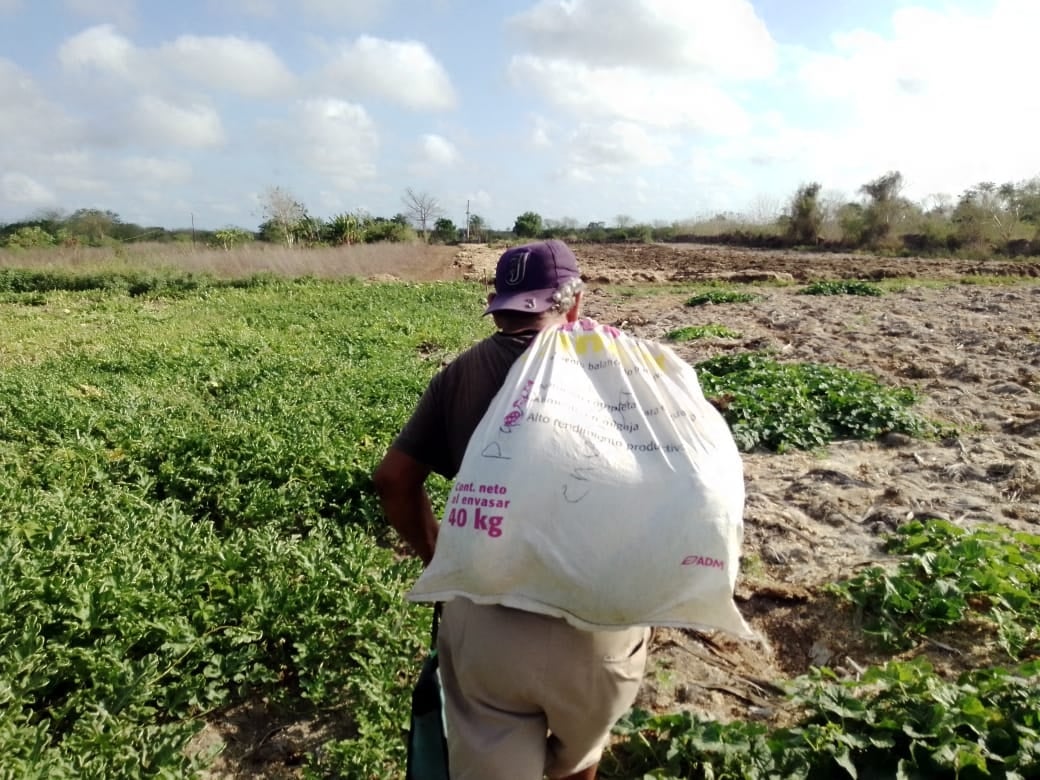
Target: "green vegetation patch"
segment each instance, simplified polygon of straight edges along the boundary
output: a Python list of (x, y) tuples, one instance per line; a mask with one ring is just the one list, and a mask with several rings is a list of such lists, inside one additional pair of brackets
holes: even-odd
[(834, 281), (815, 281), (798, 292), (808, 295), (849, 295), (878, 297), (883, 295), (883, 289), (875, 284), (860, 280), (838, 280)]
[(906, 648), (923, 637), (970, 620), (991, 626), (1000, 645), (1012, 658), (1040, 654), (1040, 536), (995, 526), (964, 529), (939, 519), (908, 522), (886, 540), (887, 551), (903, 556), (895, 570), (873, 566), (850, 579), (832, 586), (831, 590), (856, 605), (862, 613), (866, 629), (887, 647)]
[(687, 300), (685, 305), (690, 307), (729, 303), (742, 303), (751, 302), (757, 300), (759, 296), (749, 293), (732, 290), (722, 289), (714, 289), (694, 296)]
[(277, 284), (276, 278), (268, 274), (257, 274), (243, 279), (223, 280), (208, 275), (174, 272), (119, 271), (115, 272), (102, 271), (82, 273), (11, 268), (0, 268), (0, 293), (17, 294), (38, 294), (57, 291), (86, 291), (121, 292), (134, 296), (155, 295), (167, 297), (199, 292), (207, 289), (234, 288), (245, 289)]
[(710, 338), (740, 339), (740, 334), (720, 324), (707, 324), (705, 325), (687, 326), (670, 331), (666, 335), (667, 339), (674, 342), (682, 342)]
[[(294, 281), (248, 287), (175, 285), (146, 297), (129, 297), (121, 281), (74, 290), (53, 284), (39, 305), (0, 301), (0, 650), (0, 754), (7, 777), (194, 777), (206, 759), (186, 756), (184, 748), (211, 711), (264, 697), (301, 711), (334, 711), (347, 738), (338, 743), (340, 777), (392, 777), (403, 765), (409, 693), (428, 641), (430, 611), (403, 599), (419, 570), (416, 560), (398, 555), (371, 488), (370, 473), (439, 364), (426, 355), (456, 353), (490, 330), (478, 317), (481, 295), (470, 285)], [(443, 502), (444, 481), (434, 484), (434, 502)]]
[(886, 387), (871, 375), (819, 364), (782, 364), (759, 352), (718, 356), (697, 364), (696, 368), (703, 388), (725, 417), (741, 450), (749, 451), (759, 447), (780, 452), (792, 449), (811, 450), (838, 439), (872, 439), (888, 432), (900, 432), (916, 436), (931, 434), (935, 427), (912, 412), (916, 397), (910, 389)]
[(817, 670), (793, 683), (789, 705), (802, 715), (794, 726), (779, 729), (749, 721), (709, 722), (689, 712), (655, 715), (635, 710), (618, 726), (619, 739), (600, 772), (603, 777), (678, 780), (682, 778), (988, 778), (1021, 779), (1040, 776), (1040, 661), (1012, 669), (970, 670), (954, 680), (942, 679), (926, 661), (917, 660), (868, 669), (859, 680), (841, 680), (828, 669)]

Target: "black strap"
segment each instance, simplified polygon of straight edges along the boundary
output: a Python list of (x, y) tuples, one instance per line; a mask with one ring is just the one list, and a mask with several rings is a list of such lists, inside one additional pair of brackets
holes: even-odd
[(443, 604), (442, 602), (436, 602), (434, 606), (434, 610), (431, 625), (431, 643), (430, 647), (435, 650), (437, 647), (437, 639)]

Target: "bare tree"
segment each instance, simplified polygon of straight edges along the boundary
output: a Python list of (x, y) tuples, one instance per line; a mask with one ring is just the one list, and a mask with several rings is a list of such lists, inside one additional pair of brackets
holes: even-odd
[(260, 199), (265, 223), (261, 227), (261, 234), (270, 240), (284, 241), (287, 247), (292, 247), (296, 242), (300, 226), (307, 217), (306, 209), (293, 195), (283, 188), (277, 186), (267, 189)]
[(429, 229), (431, 224), (444, 214), (444, 211), (435, 197), (425, 192), (416, 192), (411, 188), (407, 188), (401, 202), (405, 207), (406, 213), (416, 228), (421, 231), (424, 241), (428, 240)]

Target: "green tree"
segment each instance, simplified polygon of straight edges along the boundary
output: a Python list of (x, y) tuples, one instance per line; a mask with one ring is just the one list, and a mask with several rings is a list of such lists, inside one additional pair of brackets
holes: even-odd
[(358, 243), (363, 240), (364, 231), (369, 219), (365, 214), (359, 212), (355, 213), (344, 213), (333, 216), (322, 227), (321, 240), (333, 246), (348, 245)]
[(469, 239), (478, 242), (485, 242), (486, 238), (487, 226), (485, 220), (479, 214), (471, 214), (468, 219)]
[(458, 242), (458, 229), (452, 220), (444, 217), (435, 220), (433, 234), (435, 239), (445, 244)]
[(821, 184), (817, 182), (800, 185), (792, 197), (787, 213), (783, 219), (787, 236), (796, 243), (806, 245), (814, 245), (818, 243), (823, 222), (823, 213), (819, 199)]
[(120, 222), (120, 218), (114, 211), (91, 208), (84, 208), (74, 212), (66, 222), (66, 229), (74, 236), (84, 239), (90, 244), (99, 245), (112, 235), (114, 229)]
[(253, 240), (253, 233), (244, 229), (232, 226), (229, 226), (218, 230), (213, 233), (213, 240), (215, 244), (221, 247), (226, 251), (229, 251)]
[(515, 236), (519, 238), (531, 238), (539, 236), (542, 231), (542, 218), (539, 214), (529, 211), (522, 214), (516, 218), (512, 231)]
[(905, 218), (910, 208), (909, 202), (900, 196), (903, 184), (902, 174), (897, 171), (891, 171), (859, 187), (860, 192), (868, 197), (869, 201), (864, 208), (864, 239), (874, 245), (882, 244), (892, 233), (895, 226)]
[(416, 232), (406, 223), (402, 223), (398, 218), (389, 219), (377, 217), (370, 220), (365, 226), (362, 239), (367, 243), (390, 242), (398, 242), (402, 243), (416, 241)]
[(860, 246), (866, 242), (867, 226), (864, 206), (860, 203), (849, 202), (838, 208), (837, 219), (841, 232), (843, 243), (850, 246)]
[(39, 226), (22, 226), (8, 236), (4, 242), (7, 247), (25, 249), (51, 246), (55, 244), (55, 237)]

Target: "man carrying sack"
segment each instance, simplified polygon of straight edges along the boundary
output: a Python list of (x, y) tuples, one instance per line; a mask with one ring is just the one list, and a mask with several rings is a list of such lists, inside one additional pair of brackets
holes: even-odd
[[(373, 475), (386, 517), (428, 567), (409, 598), (445, 602), (437, 644), (445, 705), (450, 773), (454, 780), (539, 780), (543, 777), (592, 780), (614, 724), (633, 704), (645, 670), (650, 624), (713, 625), (743, 634), (749, 631), (731, 604), (716, 605), (730, 597), (740, 538), (743, 487), (739, 459), (726, 426), (702, 396), (692, 370), (669, 355), (652, 353), (613, 330), (579, 318), (583, 288), (575, 255), (563, 242), (553, 240), (512, 248), (501, 256), (485, 314), (492, 314), (498, 331), (464, 352), (433, 378), (413, 414)], [(658, 517), (680, 529), (654, 544), (601, 545), (604, 516), (623, 535), (630, 528), (646, 537)], [(441, 526), (434, 517), (424, 484), (431, 471), (456, 480)], [(703, 498), (712, 511), (695, 519), (693, 535), (685, 534), (686, 520), (650, 493), (671, 501)], [(624, 398), (600, 402), (596, 383), (631, 388)], [(634, 599), (621, 596), (629, 572), (636, 583)], [(625, 496), (649, 514), (634, 516), (626, 510)], [(616, 568), (617, 559), (632, 559), (632, 572)], [(707, 582), (711, 605), (696, 603)], [(616, 590), (602, 591), (608, 575)], [(682, 380), (696, 391), (686, 396)], [(603, 554), (582, 555), (583, 547)], [(674, 483), (674, 495), (661, 486)]]

